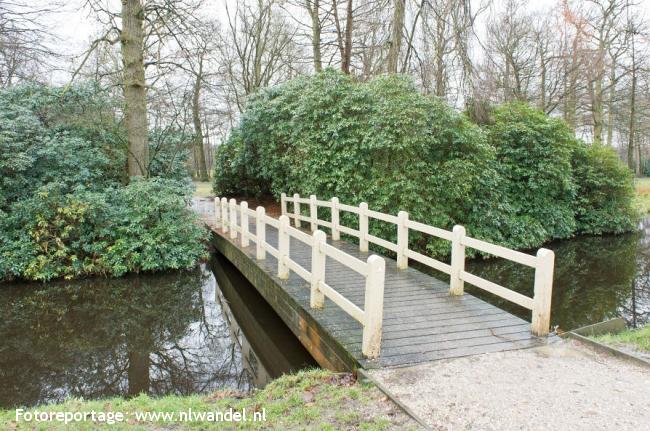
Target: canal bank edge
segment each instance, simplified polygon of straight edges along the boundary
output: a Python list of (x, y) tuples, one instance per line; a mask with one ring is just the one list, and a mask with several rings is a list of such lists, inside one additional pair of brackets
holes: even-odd
[(579, 328), (564, 334), (562, 336), (574, 339), (588, 345), (597, 350), (608, 353), (620, 358), (650, 369), (650, 361), (626, 351), (621, 350), (615, 347), (595, 340), (588, 337), (602, 335), (609, 333), (614, 334), (623, 331), (626, 327), (625, 321), (621, 318), (617, 318)]
[(421, 426), (425, 431), (434, 431), (431, 427), (411, 409), (403, 403), (384, 385), (375, 378), (373, 377), (363, 369), (359, 368), (357, 371), (358, 379), (371, 384), (384, 394), (388, 399)]
[(251, 257), (229, 240), (211, 230), (210, 232), (211, 238), (210, 242), (216, 251), (224, 255), (246, 278), (256, 289), (282, 319), (319, 364), (323, 367), (335, 371), (350, 371), (354, 372), (361, 367), (358, 361), (307, 312), (280, 284), (287, 282), (267, 273), (259, 265), (250, 265)]

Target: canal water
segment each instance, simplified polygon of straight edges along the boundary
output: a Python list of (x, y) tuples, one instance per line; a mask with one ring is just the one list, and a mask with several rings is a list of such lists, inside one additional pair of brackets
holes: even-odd
[[(35, 405), (75, 397), (89, 399), (146, 392), (152, 395), (206, 393), (221, 388), (246, 391), (286, 372), (316, 365), (308, 353), (263, 299), (235, 268), (222, 257), (217, 257), (192, 271), (133, 276), (117, 279), (94, 279), (43, 284), (0, 284), (0, 408)], [(563, 331), (619, 316), (623, 316), (631, 327), (643, 324), (650, 319), (650, 218), (642, 223), (640, 232), (627, 235), (577, 238), (548, 245), (557, 255), (552, 310), (552, 323)], [(532, 295), (533, 270), (498, 259), (468, 261), (468, 271), (528, 295)], [(469, 286), (465, 289), (527, 319), (530, 312), (483, 294)]]
[[(552, 302), (552, 325), (560, 331), (565, 331), (616, 317), (623, 317), (631, 328), (646, 324), (650, 319), (650, 218), (646, 218), (639, 224), (639, 232), (622, 235), (596, 236), (591, 237), (585, 236), (544, 245), (555, 252), (555, 271)], [(501, 259), (476, 259), (467, 263), (468, 271), (529, 296), (533, 295), (533, 269)], [(466, 290), (530, 321), (530, 312), (510, 303), (481, 292), (470, 286)]]
[(76, 397), (91, 399), (128, 395), (146, 392), (153, 395), (205, 393), (222, 388), (245, 392), (285, 373), (316, 365), (310, 355), (252, 286), (221, 256), (191, 271), (132, 276), (116, 279), (94, 279), (43, 284), (0, 284), (0, 408), (35, 405)]

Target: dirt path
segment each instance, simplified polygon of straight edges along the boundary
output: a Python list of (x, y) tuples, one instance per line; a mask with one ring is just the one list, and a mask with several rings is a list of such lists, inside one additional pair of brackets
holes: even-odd
[(406, 368), (375, 370), (370, 373), (435, 430), (590, 430), (650, 430), (650, 370), (595, 351), (575, 341), (563, 341), (539, 348), (482, 355), (458, 359), (439, 361)]

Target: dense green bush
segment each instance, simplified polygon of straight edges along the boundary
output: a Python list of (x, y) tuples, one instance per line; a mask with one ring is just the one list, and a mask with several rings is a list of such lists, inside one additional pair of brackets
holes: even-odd
[(206, 255), (202, 244), (206, 232), (196, 222), (194, 214), (186, 208), (188, 199), (187, 188), (172, 180), (152, 179), (134, 181), (123, 187), (110, 188), (100, 192), (83, 190), (65, 194), (63, 184), (51, 183), (43, 187), (31, 197), (16, 202), (0, 221), (0, 279), (24, 278), (34, 280), (47, 280), (64, 277), (71, 278), (96, 274), (118, 276), (131, 272), (189, 268)]
[(0, 280), (19, 279), (47, 280), (62, 277), (68, 278), (97, 274), (116, 276), (131, 272), (192, 267), (205, 254), (204, 233), (187, 207), (191, 185), (184, 165), (186, 152), (182, 146), (182, 137), (154, 130), (152, 142), (155, 148), (151, 163), (152, 179), (133, 180), (127, 184), (125, 134), (113, 99), (93, 84), (62, 89), (29, 85), (0, 91)]
[(638, 215), (633, 209), (634, 190), (632, 186), (633, 174), (621, 161), (613, 149), (600, 145), (587, 145), (580, 143), (573, 153), (573, 170), (577, 188), (576, 197), (574, 205), (577, 227), (578, 231), (591, 234), (614, 233), (621, 233), (630, 230), (638, 220)]
[(562, 120), (549, 117), (542, 112), (521, 103), (514, 103), (499, 107), (493, 111), (493, 122), (485, 126), (491, 144), (496, 150), (496, 167), (501, 179), (500, 188), (512, 211), (509, 217), (506, 236), (515, 239), (513, 245), (520, 247), (533, 247), (555, 238), (567, 238), (577, 229), (572, 206), (576, 191), (571, 168), (572, 153), (579, 144), (566, 124)]
[[(373, 209), (394, 214), (398, 208), (408, 211), (412, 219), (447, 229), (458, 223), (466, 226), (471, 235), (518, 248), (532, 248), (552, 239), (569, 237), (576, 232), (615, 232), (632, 229), (631, 205), (626, 196), (632, 190), (624, 167), (614, 160), (603, 164), (599, 160), (610, 155), (593, 153), (585, 144), (575, 139), (563, 122), (521, 104), (507, 105), (494, 110), (490, 123), (482, 127), (472, 123), (439, 100), (419, 93), (409, 78), (398, 76), (384, 76), (365, 83), (358, 83), (348, 76), (329, 70), (312, 77), (302, 77), (260, 92), (249, 101), (238, 126), (218, 150), (215, 157), (214, 192), (219, 195), (252, 195), (289, 193), (312, 194), (325, 198), (337, 196), (345, 203), (368, 202)], [(448, 244), (413, 235), (411, 239), (415, 246), (437, 255), (448, 254)], [(394, 227), (378, 222), (370, 226), (373, 233), (394, 241), (396, 235)], [(618, 192), (620, 209), (599, 201), (598, 193), (608, 196)], [(596, 176), (596, 170), (602, 175), (596, 196), (585, 178)], [(581, 153), (589, 154), (579, 172), (574, 159)], [(348, 217), (344, 222), (354, 225), (354, 217)]]

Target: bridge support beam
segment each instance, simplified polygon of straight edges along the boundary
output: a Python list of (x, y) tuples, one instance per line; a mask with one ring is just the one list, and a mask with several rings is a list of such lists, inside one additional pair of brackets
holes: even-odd
[(311, 259), (312, 264), (311, 273), (311, 281), (310, 304), (311, 308), (323, 308), (325, 297), (319, 288), (320, 283), (325, 281), (325, 275), (326, 255), (322, 249), (322, 245), (326, 243), (326, 234), (320, 230), (316, 230), (313, 235), (313, 239)]
[(265, 208), (259, 205), (256, 209), (256, 232), (255, 234), (257, 238), (256, 245), (256, 258), (259, 260), (264, 260), (266, 256), (266, 249), (263, 247), (266, 242), (266, 235), (265, 212)]
[(332, 228), (331, 230), (332, 240), (340, 240), (340, 235), (339, 226), (340, 222), (339, 217), (339, 200), (336, 196), (331, 199), (332, 204), (331, 211), (331, 218)]
[(399, 211), (398, 215), (397, 232), (397, 267), (400, 269), (406, 269), (408, 266), (408, 258), (406, 255), (408, 248), (408, 232), (409, 230), (407, 225), (408, 217), (408, 213), (404, 211)]
[(450, 289), (449, 291), (451, 295), (463, 295), (464, 291), (464, 283), (461, 277), (461, 273), (464, 271), (465, 265), (465, 247), (463, 244), (463, 239), (466, 234), (465, 228), (459, 225), (455, 225), (452, 231), (451, 260)]
[(278, 278), (283, 279), (289, 279), (289, 269), (285, 262), (289, 255), (289, 250), (290, 238), (287, 229), (289, 225), (289, 218), (286, 216), (280, 216), (279, 220), (278, 243), (278, 250), (279, 254), (277, 259), (278, 263)]
[(549, 334), (552, 293), (554, 266), (554, 253), (550, 250), (543, 248), (538, 250), (536, 255), (537, 263), (535, 270), (534, 292), (531, 329), (534, 335), (543, 336)]
[(364, 309), (364, 326), (362, 338), (362, 354), (369, 359), (374, 359), (379, 357), (381, 344), (383, 315), (385, 264), (385, 260), (376, 255), (372, 255), (367, 259), (368, 267), (368, 275), (366, 279)]
[(364, 252), (368, 252), (368, 213), (367, 215), (368, 207), (368, 203), (362, 202), (359, 206), (359, 247), (360, 251)]

